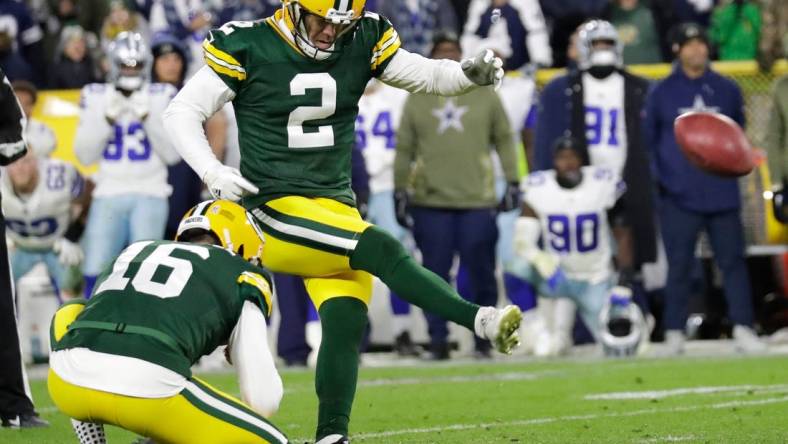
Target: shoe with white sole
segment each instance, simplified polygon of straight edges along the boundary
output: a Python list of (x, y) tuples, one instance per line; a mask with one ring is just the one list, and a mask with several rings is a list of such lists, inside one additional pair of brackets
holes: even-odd
[(323, 437), (314, 444), (349, 444), (349, 439), (345, 436), (337, 434), (334, 434)]
[(682, 331), (678, 330), (666, 330), (665, 333), (665, 339), (664, 341), (667, 355), (672, 356), (682, 355), (684, 353), (684, 349), (686, 340), (686, 336)]
[(509, 354), (520, 344), (518, 331), (522, 320), (522, 314), (519, 308), (514, 305), (509, 305), (500, 309), (493, 307), (481, 307), (477, 313), (475, 320), (474, 327), (475, 333), (480, 337), (490, 340), (496, 350), (502, 353)]
[(737, 351), (745, 353), (760, 353), (764, 352), (768, 349), (767, 344), (760, 340), (756, 332), (752, 328), (742, 325), (735, 325), (733, 329), (733, 338), (735, 343), (735, 347)]

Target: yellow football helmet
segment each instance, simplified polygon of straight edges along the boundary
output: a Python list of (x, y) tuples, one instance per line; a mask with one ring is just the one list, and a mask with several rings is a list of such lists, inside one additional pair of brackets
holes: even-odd
[[(309, 57), (319, 60), (324, 60), (341, 50), (338, 43), (341, 37), (353, 29), (359, 20), (363, 17), (366, 0), (282, 0), (283, 6), (296, 41), (300, 49)], [(319, 49), (310, 39), (304, 18), (307, 14), (311, 14), (319, 17), (329, 23), (336, 25), (336, 36), (333, 45), (327, 49)]]
[(245, 259), (257, 265), (261, 263), (264, 241), (263, 234), (253, 220), (251, 215), (241, 206), (228, 200), (208, 200), (198, 204), (186, 213), (179, 224), (175, 238), (176, 241), (188, 242), (196, 236), (207, 232), (213, 235), (217, 244), (241, 256)]

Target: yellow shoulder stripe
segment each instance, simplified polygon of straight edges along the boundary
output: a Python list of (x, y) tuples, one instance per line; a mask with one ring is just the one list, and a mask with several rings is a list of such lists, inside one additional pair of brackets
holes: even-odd
[(383, 35), (374, 47), (373, 52), (380, 50), (391, 37), (395, 32), (394, 28), (390, 27), (387, 31), (385, 31)]
[(376, 69), (393, 55), (401, 46), (401, 40), (397, 37), (395, 41), (378, 53), (376, 52), (373, 56), (371, 63), (371, 68), (373, 71)]
[(212, 68), (216, 72), (231, 77), (235, 78), (242, 81), (246, 79), (246, 74), (244, 73), (233, 70), (221, 65), (220, 65), (212, 60), (207, 56), (204, 59), (207, 65)]
[(262, 295), (267, 305), (267, 310), (266, 317), (270, 316), (272, 311), (272, 293), (270, 285), (266, 279), (260, 274), (248, 271), (244, 271), (237, 279), (237, 283), (242, 284), (248, 284), (258, 289)]
[(237, 61), (234, 57), (227, 53), (214, 47), (207, 39), (203, 41), (203, 49), (214, 57), (228, 64), (237, 66), (238, 67), (242, 67), (241, 63)]

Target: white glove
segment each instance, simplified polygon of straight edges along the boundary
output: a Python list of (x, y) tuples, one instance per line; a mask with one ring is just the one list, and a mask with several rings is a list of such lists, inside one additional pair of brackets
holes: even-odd
[(148, 116), (149, 110), (149, 96), (141, 91), (135, 91), (128, 99), (127, 108), (135, 120), (141, 122)]
[(53, 251), (58, 254), (58, 258), (61, 263), (66, 266), (77, 266), (82, 260), (84, 255), (82, 250), (79, 245), (64, 238), (57, 239), (53, 246)]
[(110, 124), (114, 124), (125, 111), (127, 98), (119, 92), (113, 89), (106, 97), (105, 110), (104, 110), (106, 119), (108, 120)]
[(212, 196), (216, 199), (224, 199), (236, 202), (240, 200), (245, 194), (256, 194), (260, 191), (256, 186), (244, 178), (237, 169), (223, 165), (218, 165), (204, 173), (203, 180)]
[(465, 59), (461, 61), (461, 67), (466, 77), (474, 83), (481, 86), (494, 85), (496, 90), (500, 87), (504, 73), (502, 60), (494, 55), (493, 51), (489, 49), (485, 49), (473, 58)]

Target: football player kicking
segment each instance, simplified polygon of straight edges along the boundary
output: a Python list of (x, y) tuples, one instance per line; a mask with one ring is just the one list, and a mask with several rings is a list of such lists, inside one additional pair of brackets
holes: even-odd
[[(176, 241), (142, 241), (130, 244), (98, 278), (92, 299), (70, 302), (56, 312), (51, 325), (52, 350), (48, 380), (49, 393), (56, 406), (70, 417), (82, 444), (104, 442), (103, 424), (113, 424), (160, 442), (177, 443), (287, 443), (287, 437), (265, 419), (277, 410), (283, 393), (282, 383), (268, 348), (266, 319), (271, 313), (271, 282), (267, 272), (258, 266), (263, 247), (261, 234), (242, 206), (228, 201), (207, 201), (199, 204), (186, 214), (177, 231)], [(189, 369), (202, 356), (225, 344), (226, 354), (237, 370), (242, 401), (220, 392), (193, 376)]]
[[(350, 161), (358, 101), (371, 77), (411, 92), (447, 95), (461, 94), (479, 86), (497, 84), (503, 75), (502, 62), (488, 50), (464, 61), (429, 60), (401, 49), (399, 37), (387, 18), (365, 11), (365, 0), (284, 0), (282, 8), (269, 18), (252, 22), (230, 22), (210, 32), (203, 45), (206, 64), (181, 90), (164, 114), (175, 148), (204, 181), (214, 196), (244, 202), (267, 237), (262, 263), (273, 271), (304, 276), (306, 288), (319, 312), (323, 336), (317, 359), (316, 386), (319, 403), (316, 437), (320, 444), (347, 442), (349, 417), (356, 387), (361, 339), (365, 328), (373, 274), (406, 301), (473, 330), (478, 336), (491, 340), (499, 351), (508, 353), (519, 343), (516, 333), (522, 315), (516, 307), (479, 307), (460, 298), (451, 286), (413, 260), (394, 237), (359, 217), (350, 186)], [(240, 171), (222, 165), (210, 151), (202, 123), (227, 102), (232, 100), (238, 124), (241, 161)]]
[[(524, 184), (523, 213), (516, 223), (515, 234), (515, 258), (505, 264), (507, 271), (533, 284), (542, 297), (568, 297), (576, 303), (583, 321), (595, 337), (599, 338), (599, 313), (612, 294), (631, 299), (632, 261), (631, 234), (622, 217), (621, 196), (624, 190), (623, 183), (611, 170), (593, 166), (582, 166), (581, 143), (570, 137), (562, 137), (554, 143), (554, 169), (531, 173)], [(618, 286), (613, 286), (611, 227), (618, 249), (616, 258), (619, 271)], [(544, 250), (537, 245), (540, 235), (543, 240)]]

